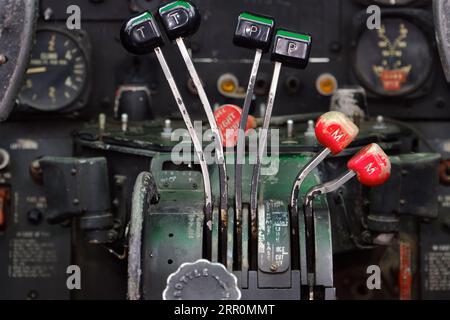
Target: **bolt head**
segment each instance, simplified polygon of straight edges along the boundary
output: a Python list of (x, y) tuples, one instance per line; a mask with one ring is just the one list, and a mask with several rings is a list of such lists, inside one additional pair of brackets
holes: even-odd
[(8, 61), (7, 57), (3, 54), (0, 54), (0, 65), (4, 64)]
[(27, 212), (27, 218), (30, 224), (37, 225), (41, 222), (43, 217), (43, 213), (38, 209), (37, 208), (33, 208)]

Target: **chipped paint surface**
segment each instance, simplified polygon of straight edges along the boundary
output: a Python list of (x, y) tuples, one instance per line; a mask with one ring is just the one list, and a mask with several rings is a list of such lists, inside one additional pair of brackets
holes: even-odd
[(378, 144), (372, 143), (361, 150), (349, 161), (348, 168), (356, 173), (359, 181), (363, 184), (371, 187), (383, 184), (389, 178), (391, 170), (391, 164), (389, 158), (383, 150)]
[(6, 57), (7, 62), (1, 65), (0, 82), (0, 121), (5, 120), (11, 111), (14, 101), (21, 87), (22, 81), (26, 70), (31, 49), (34, 26), (37, 9), (37, 0), (0, 0), (0, 53)]
[(315, 132), (318, 141), (324, 146), (330, 149), (333, 154), (338, 154), (350, 144), (355, 138), (359, 132), (358, 127), (346, 116), (343, 113), (335, 111), (330, 111), (321, 116), (318, 120), (316, 125)]
[(140, 288), (141, 274), (142, 274), (141, 261), (142, 234), (144, 215), (149, 206), (153, 196), (156, 194), (156, 186), (153, 178), (151, 174), (147, 172), (143, 172), (137, 178), (133, 193), (132, 212), (130, 222), (129, 238), (128, 271), (128, 299), (133, 300), (139, 300), (141, 296)]

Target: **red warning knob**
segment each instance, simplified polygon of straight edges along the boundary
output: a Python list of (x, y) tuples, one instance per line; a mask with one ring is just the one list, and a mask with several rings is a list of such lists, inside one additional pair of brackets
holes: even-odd
[[(239, 127), (242, 110), (240, 107), (233, 105), (228, 104), (222, 106), (215, 110), (214, 114), (218, 127), (220, 131), (222, 140), (225, 147), (232, 147), (236, 146), (237, 142), (237, 135)], [(249, 115), (246, 128), (246, 132), (250, 129), (256, 128), (256, 122), (254, 118)]]
[(350, 144), (358, 134), (359, 130), (357, 126), (346, 116), (342, 112), (332, 111), (324, 114), (318, 119), (315, 129), (316, 137), (320, 144), (331, 150), (332, 154), (338, 154)]
[(365, 147), (356, 154), (348, 163), (348, 168), (356, 173), (359, 181), (364, 185), (372, 187), (380, 185), (387, 181), (390, 175), (391, 169), (391, 164), (389, 158), (378, 144), (374, 143)]

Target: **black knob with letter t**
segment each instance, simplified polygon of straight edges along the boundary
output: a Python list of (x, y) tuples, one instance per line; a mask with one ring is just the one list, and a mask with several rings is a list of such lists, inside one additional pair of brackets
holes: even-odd
[(146, 11), (127, 20), (122, 27), (120, 35), (122, 44), (126, 50), (131, 53), (139, 55), (148, 54), (154, 51), (155, 48), (160, 47), (164, 44), (162, 36), (153, 16), (151, 13)]
[(158, 10), (159, 16), (163, 24), (169, 38), (172, 41), (178, 38), (183, 38), (188, 37), (196, 33), (200, 25), (201, 19), (199, 11), (193, 3), (189, 1), (174, 1), (167, 4), (161, 5)]

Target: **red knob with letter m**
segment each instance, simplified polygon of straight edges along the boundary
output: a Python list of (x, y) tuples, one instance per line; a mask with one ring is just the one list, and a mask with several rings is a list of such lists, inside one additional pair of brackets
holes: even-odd
[(358, 127), (346, 116), (342, 112), (332, 111), (324, 114), (318, 119), (315, 129), (316, 137), (320, 144), (327, 148), (335, 155), (339, 153), (351, 143), (357, 135), (359, 131)]
[(387, 181), (390, 175), (391, 169), (391, 164), (389, 158), (378, 144), (374, 143), (365, 147), (356, 154), (348, 163), (348, 168), (356, 173), (359, 181), (364, 185), (372, 187), (380, 185)]

